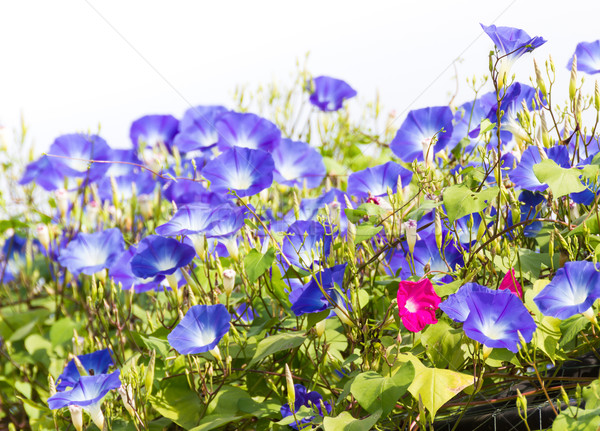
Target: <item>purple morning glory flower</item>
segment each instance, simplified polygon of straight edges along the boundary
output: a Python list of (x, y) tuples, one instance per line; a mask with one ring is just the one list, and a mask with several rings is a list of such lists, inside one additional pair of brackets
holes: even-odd
[[(293, 289), (289, 295), (289, 299), (292, 304), (291, 309), (297, 317), (307, 313), (316, 313), (333, 307), (332, 301), (336, 303), (340, 300), (338, 292), (335, 289), (334, 282), (341, 289), (343, 285), (344, 274), (347, 264), (337, 265), (331, 268), (327, 268), (314, 275), (306, 285)], [(327, 293), (330, 299), (323, 294), (321, 288)]]
[(188, 235), (206, 231), (212, 228), (216, 223), (220, 222), (220, 219), (216, 219), (213, 215), (215, 209), (214, 205), (203, 203), (194, 203), (179, 207), (176, 213), (170, 221), (157, 227), (155, 230), (157, 234), (164, 236)]
[(471, 295), (474, 292), (484, 292), (490, 290), (486, 287), (475, 283), (465, 283), (456, 293), (449, 295), (447, 299), (440, 304), (439, 307), (446, 315), (456, 322), (464, 322), (467, 318), (470, 312), (467, 301), (467, 297)]
[(475, 101), (470, 101), (465, 103), (458, 108), (455, 114), (453, 129), (452, 135), (447, 145), (450, 150), (454, 149), (463, 138), (467, 138), (469, 141), (464, 148), (465, 151), (471, 151), (477, 143), (471, 140), (469, 134), (472, 130), (477, 129), (483, 119), (487, 118), (490, 111), (497, 102), (495, 92), (490, 92), (483, 95)]
[(331, 240), (331, 234), (326, 232), (325, 228), (321, 223), (314, 221), (296, 221), (287, 229), (287, 234), (284, 239), (282, 249), (283, 254), (288, 258), (291, 264), (301, 268), (310, 268), (314, 262), (319, 260), (321, 256), (326, 257), (329, 255)]
[(513, 63), (524, 54), (532, 51), (547, 42), (541, 37), (531, 37), (523, 30), (511, 27), (497, 27), (494, 25), (487, 26), (480, 24), (484, 31), (492, 40), (496, 46), (501, 57), (498, 70), (499, 86), (503, 87)]
[[(520, 163), (509, 174), (510, 180), (517, 186), (530, 191), (542, 191), (548, 188), (548, 185), (540, 182), (535, 175), (532, 167), (536, 164), (541, 163), (542, 159), (538, 147), (534, 146), (530, 146), (522, 154)], [(548, 149), (544, 149), (549, 159), (554, 161), (563, 168), (571, 168), (569, 157), (568, 150), (565, 146), (560, 145)]]
[(181, 153), (189, 153), (210, 148), (216, 144), (219, 138), (218, 132), (216, 126), (217, 120), (225, 113), (229, 112), (224, 106), (197, 106), (187, 110), (184, 115), (179, 124), (179, 133), (174, 137), (173, 145), (177, 147)]
[(229, 237), (236, 234), (242, 227), (248, 210), (242, 206), (237, 206), (227, 203), (213, 208), (211, 218), (216, 221), (211, 227), (206, 229), (206, 236), (212, 238), (222, 238)]
[(537, 305), (541, 313), (564, 320), (576, 314), (586, 312), (600, 296), (600, 275), (592, 262), (582, 261), (564, 263), (564, 267), (559, 269), (552, 280), (534, 299), (535, 304)]
[[(452, 120), (453, 116), (451, 109), (446, 106), (432, 107), (410, 111), (400, 128), (397, 132), (395, 137), (390, 144), (390, 148), (403, 162), (410, 163), (415, 160), (420, 161), (424, 161), (424, 150), (428, 152), (430, 157), (444, 148), (450, 140), (453, 130)], [(434, 139), (438, 139), (432, 149), (431, 145)]]
[[(600, 40), (592, 42), (580, 42), (576, 47), (575, 54), (577, 58), (577, 70), (589, 74), (595, 74), (600, 73)], [(573, 60), (572, 56), (567, 65), (567, 69), (571, 71)]]
[(394, 162), (391, 161), (384, 164), (369, 168), (353, 173), (349, 176), (347, 190), (348, 194), (361, 198), (366, 198), (372, 196), (387, 196), (387, 189), (390, 188), (394, 194), (397, 190), (398, 177), (400, 177), (403, 187), (408, 185), (412, 178), (413, 173)]
[(229, 112), (220, 116), (216, 123), (216, 127), (219, 135), (217, 145), (223, 151), (235, 147), (258, 149), (268, 152), (273, 151), (275, 147), (279, 145), (281, 138), (281, 133), (277, 126), (271, 122), (252, 113), (243, 113)]
[(144, 143), (148, 147), (152, 148), (159, 144), (164, 144), (167, 149), (169, 149), (172, 141), (178, 131), (179, 121), (174, 117), (170, 115), (147, 115), (133, 122), (130, 129), (130, 138), (135, 149), (140, 148), (140, 143)]
[(174, 239), (153, 235), (143, 238), (138, 249), (131, 261), (131, 270), (134, 275), (143, 279), (154, 277), (158, 275), (171, 275), (178, 269), (190, 263), (194, 258), (196, 253), (193, 247), (186, 244), (181, 243)]
[(260, 317), (252, 308), (249, 304), (245, 303), (241, 303), (235, 310), (236, 315), (239, 316), (239, 321), (244, 324), (248, 325), (252, 323), (252, 322), (256, 317)]
[(79, 380), (72, 389), (56, 393), (47, 400), (50, 409), (54, 410), (69, 406), (74, 405), (90, 409), (95, 405), (101, 401), (108, 392), (121, 386), (120, 375), (120, 370), (117, 370), (110, 374), (102, 374), (86, 376), (80, 376)]
[(463, 330), (468, 337), (483, 344), (488, 347), (497, 348), (506, 348), (514, 353), (518, 352), (520, 342), (518, 333), (520, 332), (526, 342), (530, 342), (537, 327), (529, 312), (520, 299), (509, 290), (497, 290), (487, 289), (483, 290), (473, 290), (465, 297), (469, 313), (463, 325)]
[(321, 155), (307, 143), (295, 141), (286, 138), (282, 140), (280, 144), (272, 153), (275, 167), (274, 176), (274, 180), (280, 184), (290, 186), (296, 185), (302, 187), (305, 181), (308, 188), (314, 188), (319, 186), (326, 174), (326, 169)]
[[(77, 356), (83, 366), (91, 376), (107, 373), (110, 366), (114, 365), (109, 348), (91, 353)], [(74, 387), (79, 381), (81, 376), (77, 367), (73, 359), (71, 359), (63, 371), (63, 373), (57, 378), (56, 391), (63, 391), (70, 387)]]
[(97, 135), (77, 134), (67, 134), (57, 138), (48, 150), (48, 154), (61, 157), (52, 157), (52, 163), (57, 171), (61, 172), (63, 176), (68, 177), (88, 178), (91, 181), (95, 181), (104, 175), (109, 168), (109, 164), (103, 163), (94, 163), (90, 164), (87, 160), (110, 160), (111, 150), (106, 141)]
[(230, 189), (236, 191), (239, 197), (251, 196), (271, 186), (273, 179), (274, 164), (272, 156), (265, 151), (246, 148), (234, 147), (212, 160), (208, 162), (201, 174), (212, 183), (210, 187), (213, 192), (226, 192)]
[(23, 176), (19, 181), (19, 185), (25, 185), (34, 182), (48, 191), (53, 191), (64, 187), (64, 177), (60, 169), (51, 159), (55, 159), (44, 155), (37, 160), (32, 162), (27, 165)]
[(75, 277), (81, 273), (91, 275), (103, 269), (108, 268), (112, 265), (125, 249), (125, 245), (123, 237), (119, 229), (113, 228), (107, 230), (88, 234), (84, 233), (80, 233), (64, 248), (59, 252), (58, 261), (60, 265), (66, 267)]
[(206, 352), (212, 350), (229, 330), (231, 317), (225, 306), (221, 304), (215, 305), (196, 305), (190, 308), (184, 317), (167, 337), (169, 343), (179, 354), (193, 354)]
[(321, 110), (327, 112), (339, 110), (342, 106), (344, 101), (356, 96), (357, 92), (348, 84), (345, 81), (325, 76), (320, 76), (313, 79), (314, 83), (314, 91), (310, 97), (310, 103), (316, 106)]
[(121, 284), (121, 289), (126, 290), (133, 289), (134, 292), (139, 293), (151, 290), (162, 290), (161, 284), (164, 279), (163, 275), (146, 278), (141, 278), (134, 275), (131, 269), (131, 261), (137, 252), (142, 250), (139, 248), (144, 246), (142, 242), (139, 247), (131, 246), (122, 254), (110, 268), (109, 274), (115, 284)]
[(142, 163), (136, 154), (135, 150), (131, 149), (111, 149), (108, 156), (108, 160), (116, 162), (109, 164), (108, 170), (106, 171), (105, 176), (108, 177), (112, 176), (115, 177), (126, 175), (141, 170), (137, 165), (141, 165)]
[[(332, 413), (332, 407), (330, 403), (323, 401), (323, 397), (316, 391), (309, 392), (302, 384), (295, 384), (294, 389), (295, 395), (294, 410), (297, 411), (303, 406), (311, 408), (318, 412), (320, 416), (324, 415), (321, 406), (321, 400), (328, 414)], [(281, 407), (280, 411), (283, 418), (293, 415), (289, 405), (286, 403)], [(314, 417), (315, 416), (302, 419), (298, 422), (302, 424), (307, 424), (311, 422)], [(298, 426), (294, 421), (288, 425), (294, 429), (298, 429)]]
[[(127, 201), (133, 197), (133, 185), (135, 185), (136, 196), (149, 195), (153, 193), (156, 186), (156, 182), (152, 174), (144, 170), (140, 172), (132, 172), (126, 175), (112, 177), (116, 188), (117, 199), (120, 201)], [(102, 201), (112, 201), (113, 197), (113, 188), (111, 178), (105, 177), (98, 181), (98, 195)]]

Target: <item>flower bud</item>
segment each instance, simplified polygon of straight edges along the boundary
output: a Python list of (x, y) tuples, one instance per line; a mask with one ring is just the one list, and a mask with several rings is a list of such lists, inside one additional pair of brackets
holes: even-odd
[(225, 292), (228, 297), (230, 296), (233, 290), (235, 283), (236, 272), (232, 269), (227, 269), (223, 271), (223, 288)]
[(574, 54), (571, 70), (569, 86), (569, 97), (571, 101), (574, 101), (575, 99), (577, 87), (577, 58)]
[(36, 228), (37, 234), (38, 239), (42, 245), (46, 250), (48, 250), (50, 242), (50, 240), (49, 231), (47, 226), (43, 224), (38, 224)]
[(410, 253), (413, 254), (418, 235), (417, 232), (417, 224), (416, 220), (411, 219), (404, 223), (405, 232), (405, 236), (408, 244)]
[(600, 90), (598, 85), (598, 81), (595, 82), (594, 101), (595, 110), (600, 111)]
[(295, 389), (292, 375), (288, 365), (286, 363), (285, 366), (285, 372), (287, 391), (287, 396), (288, 402), (292, 411), (293, 413), (295, 408), (295, 406), (294, 408), (295, 400)]
[(69, 405), (68, 407), (71, 415), (71, 419), (74, 427), (77, 431), (82, 431), (83, 429), (83, 420), (82, 407), (75, 405)]
[(429, 168), (433, 166), (434, 158), (434, 138), (426, 138), (421, 141), (423, 154), (423, 158), (425, 162), (425, 166)]
[(122, 384), (117, 390), (117, 391), (121, 397), (124, 406), (130, 415), (135, 419), (135, 402), (133, 397), (133, 393), (131, 384), (127, 384), (127, 389)]
[(52, 396), (56, 393), (55, 381), (51, 375), (48, 376), (49, 391), (49, 395)]
[(356, 234), (356, 226), (354, 223), (348, 222), (347, 233), (347, 241), (350, 247), (354, 249), (354, 245)]
[(435, 235), (436, 243), (438, 250), (441, 250), (443, 241), (443, 232), (442, 227), (441, 218), (439, 210), (435, 210)]
[(59, 210), (61, 217), (61, 218), (65, 218), (68, 207), (68, 192), (64, 189), (57, 189), (54, 193), (57, 206)]
[(318, 337), (321, 337), (323, 334), (325, 330), (326, 324), (326, 319), (323, 319), (315, 324), (315, 330)]
[(536, 81), (538, 86), (544, 97), (547, 97), (547, 92), (543, 78), (540, 70), (534, 58), (533, 63), (534, 61), (534, 66), (536, 77)]

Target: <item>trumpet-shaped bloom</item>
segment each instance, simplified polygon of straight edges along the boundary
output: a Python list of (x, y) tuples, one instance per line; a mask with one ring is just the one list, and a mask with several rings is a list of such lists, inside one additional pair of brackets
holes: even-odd
[[(335, 290), (335, 283), (341, 290), (343, 287), (344, 274), (347, 264), (335, 266), (331, 268), (327, 268), (314, 275), (306, 285), (293, 289), (288, 298), (292, 304), (291, 310), (298, 316), (308, 313), (312, 313), (319, 312), (334, 306), (333, 303), (339, 303), (339, 295)], [(328, 295), (324, 296), (323, 290)]]
[[(440, 107), (431, 107), (410, 111), (400, 128), (397, 132), (395, 137), (390, 144), (390, 148), (398, 158), (405, 162), (410, 163), (415, 160), (420, 161), (424, 161), (424, 153), (428, 153), (428, 157), (432, 157), (446, 146), (450, 139), (453, 131), (453, 124), (452, 126), (453, 115), (451, 109), (445, 105)], [(434, 146), (431, 144), (437, 139)]]
[(110, 268), (109, 274), (115, 284), (121, 284), (121, 289), (126, 290), (133, 289), (134, 292), (139, 293), (154, 290), (162, 290), (161, 284), (165, 277), (162, 275), (146, 278), (140, 278), (133, 274), (131, 267), (131, 261), (132, 259), (138, 251), (142, 251), (143, 243), (138, 246), (131, 246), (122, 254)]
[[(600, 39), (593, 42), (580, 42), (576, 47), (575, 54), (577, 58), (577, 70), (589, 74), (595, 74), (600, 73)], [(570, 70), (572, 66), (573, 58), (572, 56), (567, 65), (567, 69)]]
[(208, 162), (201, 174), (212, 183), (210, 189), (214, 192), (226, 192), (231, 189), (235, 191), (240, 197), (251, 196), (271, 186), (273, 179), (273, 172), (275, 168), (272, 156), (264, 151), (246, 148), (242, 148), (234, 147), (212, 160)]
[[(321, 407), (321, 403), (322, 401), (328, 414), (332, 413), (332, 407), (330, 403), (323, 401), (323, 397), (316, 391), (309, 392), (302, 384), (294, 384), (294, 390), (295, 394), (294, 409), (296, 412), (303, 406), (311, 408), (318, 411), (319, 415), (323, 417), (324, 413)], [(281, 407), (280, 411), (283, 418), (293, 415), (288, 402)], [(299, 420), (300, 424), (307, 424), (311, 422), (314, 416)], [(294, 429), (298, 429), (298, 426), (294, 421), (288, 425)]]
[[(91, 376), (107, 373), (110, 366), (114, 365), (109, 348), (91, 353), (77, 356), (86, 372)], [(74, 360), (72, 358), (68, 363), (63, 372), (57, 379), (56, 384), (56, 391), (63, 391), (70, 387), (74, 387), (79, 381), (81, 376)]]
[(206, 231), (212, 228), (220, 219), (213, 216), (215, 208), (214, 205), (203, 203), (194, 203), (185, 205), (180, 207), (170, 221), (157, 227), (155, 230), (157, 234), (165, 236), (188, 235)]
[(405, 281), (400, 281), (397, 293), (397, 298), (399, 315), (405, 328), (412, 332), (416, 332), (420, 331), (428, 324), (434, 324), (438, 322), (434, 312), (438, 309), (441, 300), (434, 290), (430, 280), (425, 278), (417, 282)]
[(109, 268), (123, 252), (125, 248), (124, 240), (120, 230), (114, 228), (90, 234), (83, 233), (79, 233), (65, 248), (61, 250), (58, 259), (59, 264), (65, 267), (74, 275), (84, 274), (91, 275), (105, 268)]
[(193, 247), (186, 244), (181, 243), (174, 239), (152, 235), (143, 239), (137, 252), (131, 261), (131, 269), (133, 274), (137, 277), (145, 279), (159, 275), (168, 275), (172, 274), (178, 269), (190, 263), (193, 259), (196, 253)]
[(576, 314), (586, 312), (600, 296), (600, 274), (592, 262), (581, 261), (565, 263), (564, 267), (559, 269), (552, 280), (534, 299), (535, 304), (544, 315), (555, 317), (561, 319), (566, 319)]
[(86, 178), (91, 181), (95, 181), (104, 175), (110, 165), (103, 163), (94, 163), (90, 164), (89, 160), (110, 160), (111, 150), (106, 141), (97, 135), (77, 134), (68, 134), (58, 137), (48, 150), (48, 154), (60, 157), (53, 157), (51, 162), (57, 170), (65, 177), (71, 177)]
[(286, 138), (282, 140), (279, 146), (273, 151), (272, 155), (275, 167), (274, 178), (279, 184), (290, 186), (296, 185), (302, 187), (305, 181), (308, 188), (314, 188), (320, 185), (326, 173), (326, 169), (321, 155), (307, 143), (291, 140)]
[(499, 287), (500, 290), (504, 290), (507, 289), (521, 299), (523, 299), (523, 291), (522, 287), (516, 277), (514, 268), (511, 268), (509, 272), (507, 272), (501, 283)]
[(449, 317), (456, 322), (464, 322), (467, 318), (470, 312), (467, 301), (467, 297), (469, 296), (474, 292), (484, 292), (490, 289), (486, 287), (475, 283), (465, 283), (456, 293), (449, 296), (445, 301), (440, 304), (439, 308)]
[(497, 27), (494, 25), (487, 26), (480, 24), (484, 31), (492, 40), (497, 48), (501, 58), (499, 64), (498, 73), (500, 88), (504, 85), (509, 71), (516, 60), (526, 53), (532, 51), (547, 42), (541, 37), (537, 36), (532, 38), (523, 30), (511, 27)]
[[(522, 154), (520, 163), (509, 174), (510, 180), (517, 186), (530, 191), (542, 191), (548, 188), (548, 185), (539, 181), (533, 170), (533, 166), (541, 162), (542, 160), (539, 149), (535, 146), (530, 146)], [(560, 166), (564, 168), (571, 168), (568, 152), (568, 149), (564, 146), (556, 146), (549, 149), (544, 149), (549, 159), (553, 160)]]
[(72, 389), (56, 393), (47, 400), (50, 409), (58, 409), (72, 405), (83, 407), (91, 410), (93, 406), (99, 404), (102, 399), (110, 390), (115, 389), (121, 386), (120, 375), (120, 370), (117, 370), (112, 373), (86, 376), (80, 376), (79, 380)]
[(229, 112), (224, 106), (197, 106), (187, 110), (184, 115), (179, 124), (179, 133), (174, 137), (173, 145), (177, 147), (181, 153), (190, 153), (194, 151), (207, 149), (213, 146), (217, 143), (219, 136), (216, 126), (216, 122), (224, 113)]
[(141, 142), (150, 147), (154, 147), (158, 144), (164, 144), (167, 149), (169, 149), (172, 141), (178, 131), (179, 121), (174, 117), (170, 115), (147, 115), (133, 122), (130, 129), (130, 138), (135, 149), (139, 148)]
[(215, 348), (224, 335), (229, 331), (231, 316), (224, 305), (218, 304), (216, 305), (196, 305), (190, 308), (184, 317), (167, 337), (169, 343), (175, 350), (181, 354), (193, 354), (206, 352)]
[(348, 194), (361, 198), (366, 198), (370, 196), (387, 196), (387, 191), (389, 187), (394, 194), (397, 191), (398, 177), (400, 177), (402, 186), (407, 186), (410, 182), (412, 178), (412, 172), (404, 168), (399, 164), (390, 161), (384, 164), (353, 173), (349, 176), (347, 190)]
[(25, 185), (34, 182), (48, 191), (53, 191), (64, 187), (64, 177), (60, 169), (60, 166), (53, 162), (52, 158), (44, 155), (37, 160), (28, 164), (22, 177), (19, 181), (19, 185)]
[(317, 107), (321, 110), (326, 112), (339, 110), (342, 106), (344, 101), (356, 96), (357, 92), (348, 84), (345, 81), (325, 76), (320, 76), (313, 79), (314, 83), (314, 91), (310, 97), (310, 103)]
[(235, 147), (254, 149), (259, 149), (270, 153), (275, 147), (279, 145), (281, 138), (281, 133), (277, 126), (271, 122), (252, 113), (244, 113), (228, 112), (220, 116), (215, 125), (218, 132), (218, 137), (217, 146), (223, 151)]
[(325, 229), (321, 223), (314, 221), (296, 221), (287, 229), (287, 234), (284, 239), (282, 249), (283, 253), (289, 260), (291, 264), (303, 268), (309, 268), (314, 263), (319, 260), (321, 256), (326, 257), (329, 255), (331, 240), (331, 233), (327, 233)]
[(468, 337), (483, 344), (488, 347), (497, 348), (506, 348), (515, 353), (519, 350), (519, 331), (526, 342), (530, 342), (536, 329), (536, 325), (529, 312), (518, 297), (507, 290), (497, 290), (487, 289), (483, 291), (473, 291), (466, 298), (469, 313), (463, 325), (463, 329)]

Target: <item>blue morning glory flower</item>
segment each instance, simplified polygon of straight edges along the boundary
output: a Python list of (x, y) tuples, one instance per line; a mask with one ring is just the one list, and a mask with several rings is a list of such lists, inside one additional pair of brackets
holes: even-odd
[(475, 283), (466, 283), (455, 293), (451, 295), (444, 301), (438, 307), (449, 317), (456, 322), (464, 322), (467, 318), (470, 312), (467, 301), (467, 297), (471, 295), (474, 292), (484, 292), (490, 290), (486, 287)]
[[(580, 42), (576, 47), (575, 54), (577, 58), (577, 70), (589, 74), (595, 74), (600, 73), (600, 39), (593, 42)], [(573, 60), (572, 56), (567, 65), (567, 69), (571, 71)]]
[(497, 47), (500, 59), (498, 71), (499, 85), (501, 88), (505, 83), (513, 63), (524, 54), (532, 51), (547, 42), (541, 37), (531, 37), (523, 30), (511, 27), (497, 27), (494, 25), (487, 26), (480, 24), (484, 31), (492, 40)]
[(153, 193), (156, 186), (156, 182), (152, 174), (147, 171), (143, 170), (140, 172), (133, 171), (126, 175), (122, 175), (111, 178), (105, 177), (98, 181), (98, 195), (102, 201), (108, 201), (112, 202), (113, 198), (113, 188), (112, 184), (114, 183), (116, 187), (116, 193), (118, 201), (129, 201), (133, 196), (133, 185), (135, 185), (136, 196), (149, 195)]
[(22, 177), (19, 181), (19, 185), (25, 185), (34, 182), (48, 191), (53, 191), (64, 187), (64, 176), (61, 171), (60, 166), (53, 162), (53, 158), (44, 155), (37, 160), (28, 164)]
[(314, 221), (297, 221), (288, 228), (287, 233), (284, 239), (282, 249), (283, 254), (288, 258), (291, 264), (301, 268), (309, 268), (314, 263), (319, 260), (321, 256), (326, 257), (329, 255), (331, 240), (331, 233), (327, 233), (324, 227), (321, 223)]
[(463, 325), (463, 330), (468, 337), (483, 344), (488, 347), (497, 348), (506, 348), (516, 354), (520, 346), (519, 331), (526, 342), (530, 342), (537, 327), (529, 312), (520, 299), (509, 290), (497, 290), (487, 289), (485, 290), (473, 290), (465, 297), (469, 313)]
[(179, 121), (174, 117), (170, 115), (147, 115), (133, 122), (130, 129), (130, 138), (135, 149), (139, 148), (142, 142), (148, 147), (152, 148), (159, 144), (163, 144), (169, 150), (173, 139), (178, 131)]
[[(295, 384), (294, 389), (295, 395), (294, 410), (297, 411), (303, 406), (311, 408), (318, 412), (320, 416), (324, 415), (321, 406), (322, 401), (328, 414), (332, 413), (332, 408), (331, 404), (323, 400), (322, 395), (315, 391), (309, 392), (302, 384)], [(283, 418), (293, 415), (289, 405), (286, 403), (281, 407), (280, 411)], [(311, 422), (314, 417), (309, 417), (299, 420), (300, 424), (307, 424)], [(294, 429), (298, 429), (298, 426), (294, 421), (288, 425)]]
[(47, 400), (49, 408), (53, 410), (58, 409), (72, 405), (83, 407), (89, 409), (98, 404), (110, 390), (115, 389), (121, 386), (120, 375), (120, 370), (117, 370), (112, 373), (86, 376), (80, 376), (78, 381), (72, 389), (59, 392), (53, 395)]
[(123, 290), (133, 289), (134, 292), (139, 293), (154, 290), (163, 290), (161, 284), (165, 277), (162, 275), (146, 278), (141, 278), (134, 275), (131, 268), (131, 261), (137, 252), (142, 250), (139, 248), (144, 246), (142, 242), (139, 247), (131, 246), (122, 254), (110, 268), (109, 275), (117, 286), (120, 283)]
[[(511, 171), (508, 175), (511, 181), (517, 186), (530, 191), (543, 191), (548, 188), (548, 185), (540, 182), (537, 178), (533, 170), (535, 164), (541, 163), (542, 159), (540, 152), (537, 146), (529, 146), (523, 153), (520, 161), (516, 168)], [(571, 168), (569, 157), (568, 150), (565, 146), (560, 145), (548, 149), (544, 149), (549, 159), (554, 161), (563, 168)]]
[(206, 231), (212, 228), (220, 219), (213, 216), (215, 209), (214, 205), (203, 203), (193, 203), (179, 207), (176, 213), (170, 221), (157, 227), (155, 230), (158, 235), (167, 236), (188, 235)]
[(215, 305), (195, 305), (188, 310), (184, 317), (167, 337), (169, 343), (179, 354), (195, 354), (209, 351), (216, 347), (219, 342), (229, 330), (231, 317), (225, 306), (221, 304)]
[(186, 110), (184, 115), (179, 124), (179, 133), (174, 137), (173, 145), (177, 147), (181, 153), (190, 153), (210, 148), (217, 144), (219, 137), (215, 122), (225, 113), (229, 112), (224, 106), (197, 106)]
[(280, 184), (290, 186), (296, 185), (301, 188), (306, 181), (307, 188), (314, 188), (319, 186), (326, 174), (326, 168), (323, 162), (323, 159), (319, 152), (306, 143), (292, 140), (287, 138), (282, 140), (280, 144), (272, 153), (275, 166), (274, 176), (274, 180)]
[[(289, 299), (292, 304), (291, 309), (297, 317), (307, 313), (315, 313), (333, 307), (332, 301), (338, 304), (339, 294), (335, 289), (334, 282), (341, 290), (343, 287), (344, 274), (347, 264), (337, 265), (331, 268), (327, 268), (314, 275), (306, 285), (293, 289), (289, 295)], [(327, 293), (329, 299), (324, 295), (322, 289)]]
[(564, 263), (564, 267), (559, 269), (552, 280), (534, 299), (535, 304), (544, 315), (555, 317), (564, 320), (576, 314), (586, 312), (600, 296), (600, 275), (595, 266), (592, 262), (582, 261)]
[(464, 147), (465, 152), (471, 151), (477, 143), (471, 140), (469, 133), (480, 126), (482, 120), (488, 117), (490, 111), (497, 102), (495, 92), (490, 92), (483, 95), (473, 102), (473, 101), (466, 102), (458, 108), (455, 114), (453, 129), (452, 135), (447, 145), (450, 150), (454, 149), (459, 142), (464, 138), (468, 138), (468, 142)]
[(125, 249), (125, 245), (123, 237), (119, 229), (114, 228), (90, 234), (84, 233), (80, 233), (64, 248), (59, 252), (58, 261), (60, 265), (66, 267), (75, 277), (81, 273), (91, 275), (103, 269), (108, 268), (112, 265)]
[(61, 157), (52, 157), (52, 163), (56, 169), (66, 177), (71, 177), (86, 178), (91, 181), (95, 181), (104, 175), (109, 168), (109, 164), (103, 163), (94, 163), (90, 164), (88, 160), (110, 160), (111, 150), (106, 141), (97, 135), (77, 134), (67, 134), (57, 138), (48, 150), (48, 154)]
[(245, 113), (229, 112), (220, 116), (216, 123), (216, 127), (219, 135), (217, 143), (219, 149), (223, 151), (235, 147), (254, 149), (259, 149), (270, 153), (275, 147), (279, 145), (281, 138), (281, 133), (277, 126), (271, 122), (252, 113)]
[[(415, 160), (420, 161), (424, 161), (424, 151), (426, 151), (431, 158), (436, 153), (444, 148), (450, 140), (453, 130), (452, 120), (453, 116), (451, 109), (448, 106), (432, 107), (410, 111), (394, 138), (390, 144), (390, 148), (396, 156), (406, 163), (410, 163)], [(431, 149), (431, 145), (436, 138), (437, 140)]]
[[(110, 366), (114, 365), (109, 349), (104, 349), (89, 354), (79, 355), (78, 357), (83, 367), (87, 371), (90, 376), (107, 373)], [(74, 360), (72, 358), (68, 363), (63, 372), (57, 379), (56, 384), (56, 391), (63, 391), (70, 387), (74, 387), (79, 381), (81, 376)]]
[(178, 269), (189, 264), (194, 258), (196, 253), (193, 247), (186, 244), (181, 243), (174, 239), (153, 235), (143, 238), (138, 249), (131, 261), (131, 270), (134, 275), (143, 279), (154, 277), (158, 275), (171, 275)]
[(391, 161), (380, 165), (350, 174), (348, 180), (347, 193), (360, 198), (366, 198), (372, 196), (387, 196), (387, 191), (389, 187), (395, 194), (397, 190), (398, 177), (401, 177), (401, 183), (403, 187), (407, 186), (411, 181), (413, 173), (394, 162)]
[(327, 112), (339, 110), (342, 106), (344, 101), (356, 96), (357, 92), (348, 84), (345, 81), (325, 76), (320, 76), (313, 79), (314, 85), (314, 91), (310, 97), (310, 103), (316, 106), (321, 110)]
[(213, 192), (226, 192), (230, 189), (236, 191), (239, 197), (251, 196), (271, 186), (273, 179), (274, 164), (273, 159), (269, 153), (261, 150), (234, 147), (209, 162), (202, 171), (202, 175), (212, 183), (210, 187)]
[(256, 317), (260, 317), (257, 312), (253, 310), (253, 309), (250, 305), (246, 303), (241, 303), (235, 310), (235, 314), (239, 317), (239, 321), (244, 324), (248, 325), (252, 323), (252, 322)]
[(211, 227), (206, 229), (206, 236), (212, 238), (222, 238), (229, 237), (236, 234), (242, 227), (248, 211), (244, 206), (236, 206), (230, 203), (226, 203), (213, 208), (211, 218), (217, 222), (211, 225)]

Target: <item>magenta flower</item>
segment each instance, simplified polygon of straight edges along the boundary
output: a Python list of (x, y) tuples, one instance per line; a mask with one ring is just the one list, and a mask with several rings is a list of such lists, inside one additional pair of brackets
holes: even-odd
[(511, 268), (509, 272), (505, 276), (502, 281), (499, 287), (499, 290), (503, 290), (508, 289), (514, 294), (521, 299), (523, 299), (523, 291), (522, 287), (518, 281), (515, 274), (514, 268)]
[(429, 279), (425, 278), (417, 282), (403, 281), (399, 282), (399, 288), (397, 294), (397, 299), (399, 315), (406, 329), (412, 332), (416, 332), (420, 331), (428, 324), (434, 324), (438, 322), (434, 312), (439, 308), (441, 299), (435, 292)]

